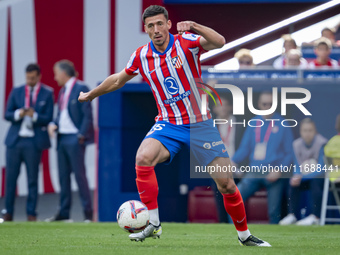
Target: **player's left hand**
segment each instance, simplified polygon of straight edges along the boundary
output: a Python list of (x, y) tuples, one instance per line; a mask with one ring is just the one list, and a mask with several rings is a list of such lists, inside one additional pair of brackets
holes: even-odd
[(192, 28), (194, 24), (194, 22), (192, 21), (181, 21), (183, 22), (178, 22), (177, 25), (177, 29), (179, 34), (182, 35), (185, 31), (189, 31), (193, 29)]
[(281, 176), (281, 172), (271, 172), (267, 175), (266, 179), (270, 182), (274, 182), (278, 180)]

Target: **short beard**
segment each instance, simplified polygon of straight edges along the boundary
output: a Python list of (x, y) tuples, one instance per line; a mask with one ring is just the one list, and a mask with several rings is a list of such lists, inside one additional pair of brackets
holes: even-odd
[(158, 43), (154, 42), (155, 45), (160, 46), (164, 45), (165, 41), (166, 40), (163, 41)]
[(155, 45), (160, 46), (164, 45), (165, 41), (166, 42), (168, 34), (165, 39), (164, 40), (164, 41), (158, 43), (154, 42)]

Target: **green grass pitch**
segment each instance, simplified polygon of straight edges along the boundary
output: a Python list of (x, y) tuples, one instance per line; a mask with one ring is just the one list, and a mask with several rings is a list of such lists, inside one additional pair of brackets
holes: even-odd
[(119, 228), (116, 223), (32, 223), (16, 222), (0, 224), (0, 255), (23, 254), (42, 254), (46, 255), (61, 254), (83, 255), (88, 254), (94, 255), (99, 254), (158, 254), (172, 254), (181, 255), (202, 254), (206, 255), (235, 254), (239, 255), (254, 254), (306, 254), (310, 255), (319, 254), (340, 254), (340, 225), (298, 227), (300, 226), (256, 225), (248, 225), (253, 234), (269, 242), (273, 247), (269, 248), (263, 247), (242, 247), (238, 244), (236, 232), (233, 225), (225, 224), (190, 224), (162, 223), (163, 233), (160, 239), (148, 239), (143, 242), (131, 242), (128, 238), (128, 234)]

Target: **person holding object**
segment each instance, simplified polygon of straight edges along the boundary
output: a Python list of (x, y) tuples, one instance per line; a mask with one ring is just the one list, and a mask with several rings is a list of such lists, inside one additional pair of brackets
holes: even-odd
[(53, 118), (53, 90), (40, 82), (41, 78), (40, 66), (34, 63), (26, 66), (26, 84), (13, 89), (9, 97), (5, 114), (5, 119), (11, 122), (11, 126), (8, 132), (5, 142), (7, 147), (6, 152), (6, 178), (5, 203), (6, 207), (3, 217), (5, 221), (12, 221), (14, 212), (14, 204), (17, 180), (20, 172), (21, 163), (25, 163), (27, 172), (28, 190), (28, 194), (26, 212), (28, 221), (36, 221), (37, 214), (36, 210), (38, 193), (38, 182), (39, 164), (41, 159), (42, 151), (50, 147), (50, 142), (47, 131), (47, 125)]

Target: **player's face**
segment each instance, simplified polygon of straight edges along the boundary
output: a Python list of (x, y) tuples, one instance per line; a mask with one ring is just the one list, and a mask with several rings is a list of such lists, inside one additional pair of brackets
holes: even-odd
[(40, 80), (41, 76), (42, 75), (37, 73), (39, 72), (35, 71), (30, 71), (32, 72), (26, 72), (26, 81), (27, 85), (31, 86), (32, 87), (36, 85)]
[(153, 43), (155, 45), (160, 47), (164, 45), (164, 44), (167, 40), (169, 36), (169, 30), (171, 27), (171, 22), (170, 20), (166, 20), (165, 16), (162, 14), (158, 14), (158, 15), (146, 18), (145, 21), (145, 26), (144, 24), (145, 31), (149, 36)]
[(315, 126), (311, 123), (305, 123), (301, 125), (300, 130), (300, 134), (302, 138), (306, 144), (311, 144), (316, 134)]

